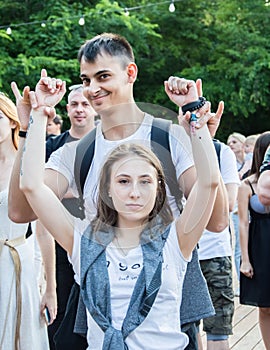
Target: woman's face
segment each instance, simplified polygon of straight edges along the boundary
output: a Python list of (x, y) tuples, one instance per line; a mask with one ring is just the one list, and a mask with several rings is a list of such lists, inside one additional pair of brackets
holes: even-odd
[(229, 137), (227, 144), (228, 144), (228, 145), (235, 154), (238, 153), (244, 152), (244, 147), (243, 143), (238, 140), (237, 138), (233, 137)]
[(0, 144), (8, 140), (8, 141), (12, 141), (12, 128), (14, 128), (16, 126), (14, 122), (7, 117), (2, 111), (0, 108)]
[(112, 168), (109, 195), (112, 199), (115, 209), (118, 213), (118, 223), (119, 227), (134, 227), (140, 225), (142, 225), (152, 210), (155, 204), (158, 184), (157, 179), (157, 173), (155, 168), (142, 158), (138, 157), (127, 157), (120, 160), (115, 163)]

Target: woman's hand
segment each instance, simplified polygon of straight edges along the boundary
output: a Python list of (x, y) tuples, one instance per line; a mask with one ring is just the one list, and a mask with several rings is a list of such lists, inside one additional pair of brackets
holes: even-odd
[(52, 324), (55, 319), (57, 315), (57, 301), (56, 290), (52, 292), (45, 291), (41, 301), (40, 311), (42, 316), (44, 317), (45, 309), (46, 308), (48, 309), (50, 316), (50, 322), (47, 324)]
[(253, 278), (254, 272), (253, 268), (250, 262), (248, 261), (249, 262), (244, 262), (242, 261), (240, 268), (241, 273), (243, 273), (246, 277), (251, 278)]
[(25, 86), (23, 90), (22, 95), (21, 94), (15, 81), (10, 84), (14, 95), (16, 99), (16, 104), (19, 118), (21, 125), (21, 129), (25, 131), (27, 130), (30, 117), (31, 110), (32, 108), (30, 100), (30, 96), (29, 94), (30, 90), (29, 86)]

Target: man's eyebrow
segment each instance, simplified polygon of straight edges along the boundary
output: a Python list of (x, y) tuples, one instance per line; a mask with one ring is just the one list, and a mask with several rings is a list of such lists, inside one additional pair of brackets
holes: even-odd
[[(105, 70), (101, 70), (95, 73), (94, 76), (95, 77), (101, 75), (105, 73), (110, 72), (110, 70), (108, 69), (103, 69)], [(80, 76), (82, 78), (83, 77), (87, 77), (87, 75), (82, 73)]]

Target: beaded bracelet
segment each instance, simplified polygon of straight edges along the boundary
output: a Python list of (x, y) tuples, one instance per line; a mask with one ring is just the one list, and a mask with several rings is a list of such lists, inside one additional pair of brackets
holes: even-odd
[(206, 102), (206, 99), (203, 97), (199, 97), (199, 99), (198, 100), (187, 104), (183, 106), (182, 107), (183, 114), (184, 114), (188, 111), (192, 112), (193, 111), (197, 110), (204, 106)]
[(27, 132), (28, 131), (25, 131), (19, 130), (19, 135), (18, 133), (19, 137), (26, 138)]

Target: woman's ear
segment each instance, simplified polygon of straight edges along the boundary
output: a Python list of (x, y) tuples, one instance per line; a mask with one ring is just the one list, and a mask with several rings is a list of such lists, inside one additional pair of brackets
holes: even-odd
[(134, 83), (137, 77), (138, 70), (137, 65), (133, 62), (131, 62), (127, 67), (128, 79), (129, 83)]
[(15, 129), (17, 125), (14, 120), (11, 120), (10, 118), (10, 125), (11, 129)]

